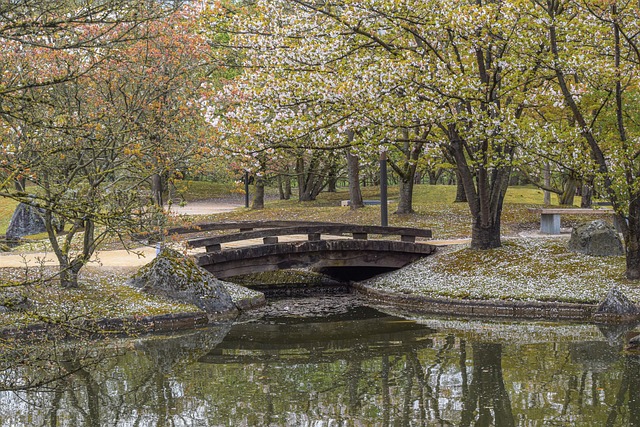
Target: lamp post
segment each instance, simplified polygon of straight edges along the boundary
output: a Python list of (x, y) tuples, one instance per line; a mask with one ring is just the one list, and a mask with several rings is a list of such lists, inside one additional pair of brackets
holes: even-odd
[(388, 207), (387, 174), (387, 155), (386, 150), (382, 150), (380, 154), (380, 190), (381, 212), (381, 226), (388, 226)]
[(249, 208), (249, 172), (247, 171), (246, 170), (244, 175), (245, 195), (245, 208)]

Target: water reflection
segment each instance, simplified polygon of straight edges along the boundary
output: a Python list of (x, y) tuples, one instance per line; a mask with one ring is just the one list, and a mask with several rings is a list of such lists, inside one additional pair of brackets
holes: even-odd
[(283, 300), (265, 310), (260, 316), (232, 325), (222, 325), (172, 336), (157, 336), (111, 342), (106, 345), (60, 345), (25, 353), (38, 356), (15, 358), (1, 373), (5, 391), (0, 393), (0, 426), (330, 426), (535, 426), (550, 425), (615, 426), (640, 425), (640, 360), (622, 353), (619, 343), (611, 342), (593, 325), (561, 325), (430, 319), (408, 320), (359, 305), (354, 299)]

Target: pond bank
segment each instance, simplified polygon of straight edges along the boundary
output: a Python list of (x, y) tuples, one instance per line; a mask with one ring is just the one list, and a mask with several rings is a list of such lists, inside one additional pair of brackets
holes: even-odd
[(484, 300), (472, 300), (437, 298), (420, 295), (410, 295), (386, 291), (370, 287), (362, 283), (355, 283), (354, 288), (357, 292), (373, 302), (379, 302), (392, 305), (410, 312), (417, 313), (442, 314), (447, 315), (501, 318), (526, 319), (571, 320), (588, 321), (593, 320), (598, 307), (596, 304), (565, 303), (553, 302), (539, 302)]
[[(465, 245), (457, 245), (439, 249), (437, 253), (402, 269), (352, 284), (352, 288), (374, 304), (381, 302), (411, 313), (428, 313), (457, 316), (489, 317), (507, 319), (520, 319), (570, 320), (584, 322), (622, 321), (622, 319), (595, 317), (598, 305), (614, 286), (636, 304), (640, 299), (640, 287), (624, 279), (624, 257), (594, 258), (566, 251), (566, 239), (560, 238), (532, 239), (520, 238), (506, 240), (502, 248), (489, 251), (473, 251)], [(86, 286), (79, 292), (48, 288), (38, 309), (44, 309), (45, 318), (55, 320), (51, 322), (28, 322), (0, 323), (0, 334), (13, 337), (21, 328), (33, 334), (69, 317), (69, 313), (58, 313), (53, 309), (49, 310), (46, 301), (75, 302), (86, 305), (82, 298), (96, 299), (93, 314), (88, 322), (96, 330), (111, 331), (120, 329), (137, 333), (164, 331), (197, 327), (208, 321), (207, 315), (193, 307), (182, 307), (175, 303), (143, 300), (138, 292), (123, 285), (131, 271), (103, 267), (92, 271), (94, 285)], [(264, 304), (264, 294), (236, 285), (229, 285), (235, 291), (234, 301), (240, 309), (246, 311)], [(281, 271), (285, 283), (306, 283), (304, 294), (310, 294), (308, 287), (323, 290), (327, 284), (310, 273), (299, 271), (296, 282), (296, 271)], [(276, 293), (286, 293), (283, 284), (276, 284)], [(110, 276), (105, 279), (106, 271)]]

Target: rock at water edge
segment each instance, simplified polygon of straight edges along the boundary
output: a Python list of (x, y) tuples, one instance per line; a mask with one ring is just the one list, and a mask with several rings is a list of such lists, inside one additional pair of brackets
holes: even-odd
[(615, 317), (637, 317), (640, 313), (640, 309), (616, 287), (613, 287), (608, 293), (604, 300), (598, 307), (594, 316)]
[(237, 307), (221, 282), (208, 272), (199, 266), (191, 259), (172, 249), (164, 248), (154, 260), (139, 270), (129, 283), (147, 293), (194, 305), (208, 313), (214, 313), (218, 314), (236, 311)]

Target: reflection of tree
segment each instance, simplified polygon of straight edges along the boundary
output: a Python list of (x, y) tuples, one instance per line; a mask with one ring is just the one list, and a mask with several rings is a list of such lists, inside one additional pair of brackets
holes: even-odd
[[(34, 406), (31, 424), (48, 426), (67, 425), (79, 425), (91, 427), (110, 425), (117, 426), (126, 420), (135, 425), (173, 425), (179, 417), (188, 416), (189, 408), (183, 405), (174, 379), (181, 369), (190, 365), (205, 353), (209, 352), (222, 340), (231, 325), (219, 325), (207, 329), (173, 337), (150, 337), (135, 344), (137, 351), (131, 351), (133, 346), (93, 347), (94, 343), (87, 341), (46, 346), (30, 358), (25, 358), (21, 365), (13, 367), (13, 374), (5, 374), (0, 385), (4, 390), (14, 388), (19, 400)], [(38, 415), (36, 408), (48, 408)], [(22, 376), (25, 380), (17, 381)]]
[(381, 372), (382, 399), (383, 405), (383, 421), (382, 425), (386, 427), (389, 426), (390, 419), (391, 405), (390, 393), (389, 380), (390, 364), (388, 355), (384, 355), (382, 359)]
[(349, 406), (349, 410), (351, 414), (355, 415), (359, 413), (361, 406), (361, 397), (358, 390), (358, 385), (362, 375), (362, 360), (349, 360), (347, 367), (347, 380), (348, 384)]
[(611, 408), (607, 419), (606, 426), (608, 427), (616, 425), (616, 420), (623, 412), (623, 404), (627, 401), (629, 415), (628, 426), (640, 426), (640, 360), (638, 356), (630, 355), (625, 358), (624, 365), (624, 370), (615, 402)]
[(463, 408), (460, 426), (511, 426), (515, 425), (509, 397), (505, 387), (502, 372), (502, 345), (489, 343), (473, 343), (473, 370), (472, 379), (467, 392), (463, 398)]
[[(91, 427), (98, 427), (101, 425), (100, 420), (100, 387), (97, 381), (84, 365), (82, 360), (78, 358), (77, 352), (71, 350), (66, 350), (61, 365), (70, 373), (72, 373), (71, 377), (63, 380), (64, 385), (68, 385), (69, 401), (76, 410), (78, 414), (83, 414), (85, 421), (84, 425)], [(71, 380), (75, 377), (78, 381), (72, 383)], [(78, 395), (84, 394), (84, 399)], [(61, 391), (59, 386), (57, 392)]]
[[(439, 399), (441, 396), (441, 380), (446, 366), (445, 361), (446, 357), (454, 348), (456, 338), (452, 335), (448, 335), (445, 340), (445, 344), (437, 351), (430, 365), (425, 369), (415, 348), (407, 354), (408, 361), (408, 365), (412, 367), (411, 371), (407, 371), (407, 375), (415, 375), (419, 389), (419, 395), (420, 399), (418, 400), (421, 420), (426, 420), (428, 411), (433, 411), (434, 419), (441, 420), (441, 413), (439, 405)], [(434, 385), (431, 385), (430, 380), (435, 372), (435, 376)], [(405, 402), (405, 411), (409, 409)]]

